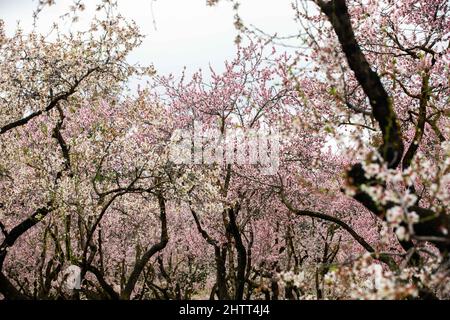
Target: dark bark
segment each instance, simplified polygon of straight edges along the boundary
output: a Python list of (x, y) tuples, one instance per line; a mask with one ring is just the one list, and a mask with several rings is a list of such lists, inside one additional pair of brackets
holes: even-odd
[[(343, 228), (346, 231), (366, 250), (371, 253), (375, 253), (375, 249), (362, 237), (351, 227), (346, 223), (338, 218), (325, 214), (318, 212), (306, 210), (299, 210), (293, 207), (291, 203), (287, 200), (281, 191), (281, 197), (282, 201), (291, 212), (299, 216), (306, 216), (319, 219), (326, 221), (332, 222)], [(390, 256), (384, 255), (377, 255), (373, 257), (385, 263), (393, 270), (398, 269), (398, 267), (394, 260)]]
[(0, 135), (5, 133), (13, 129), (27, 124), (28, 122), (44, 113), (49, 111), (53, 109), (58, 106), (60, 102), (66, 100), (75, 93), (82, 81), (83, 81), (96, 71), (99, 70), (99, 66), (88, 70), (84, 75), (74, 82), (68, 91), (61, 93), (55, 97), (51, 97), (51, 100), (47, 106), (43, 110), (39, 110), (32, 113), (26, 117), (7, 124), (0, 128)]
[(246, 273), (247, 255), (246, 249), (242, 241), (241, 234), (238, 226), (236, 220), (236, 216), (239, 211), (239, 207), (237, 207), (233, 210), (232, 208), (228, 209), (229, 223), (229, 229), (234, 239), (238, 257), (237, 266), (235, 290), (235, 300), (242, 300), (243, 297), (246, 277)]
[(415, 134), (411, 143), (406, 152), (402, 162), (402, 166), (403, 170), (407, 169), (410, 165), (419, 147), (421, 141), (424, 134), (427, 115), (427, 105), (430, 98), (430, 91), (429, 82), (430, 76), (428, 73), (422, 76), (422, 83), (420, 99), (419, 104), (419, 112), (417, 121)]
[(92, 273), (96, 278), (102, 288), (108, 295), (112, 300), (118, 300), (119, 298), (119, 294), (115, 292), (113, 288), (107, 283), (102, 272), (98, 269), (92, 266), (88, 266), (88, 271)]
[[(7, 254), (7, 250), (14, 245), (17, 239), (34, 226), (38, 223), (49, 213), (53, 210), (50, 205), (37, 209), (32, 215), (20, 223), (11, 230), (7, 235), (0, 246), (0, 271), (2, 270), (5, 259)], [(1, 285), (0, 288), (1, 291)]]
[(130, 299), (132, 293), (141, 274), (149, 260), (153, 256), (157, 253), (165, 248), (169, 240), (167, 226), (167, 222), (165, 200), (162, 194), (157, 194), (160, 211), (161, 228), (160, 241), (149, 248), (138, 261), (136, 261), (134, 268), (130, 275), (123, 292), (122, 291), (121, 298), (124, 299)]
[(21, 293), (14, 286), (7, 278), (3, 272), (3, 265), (7, 255), (8, 249), (12, 247), (19, 237), (21, 236), (34, 226), (40, 221), (49, 213), (53, 210), (50, 206), (40, 208), (35, 211), (32, 215), (20, 223), (16, 226), (9, 232), (5, 233), (6, 237), (5, 238), (0, 246), (0, 293), (2, 293), (6, 299), (26, 299), (27, 297)]
[(28, 300), (29, 298), (23, 294), (18, 290), (16, 288), (10, 281), (3, 273), (4, 272), (0, 271), (0, 292), (2, 293), (6, 300)]
[(220, 249), (219, 245), (214, 247), (215, 252), (216, 272), (217, 288), (218, 300), (231, 300), (228, 291), (226, 275), (226, 257), (227, 251), (226, 247)]
[(368, 97), (372, 108), (372, 114), (378, 123), (383, 135), (383, 143), (378, 150), (391, 169), (397, 167), (401, 160), (403, 153), (403, 145), (401, 133), (396, 114), (393, 109), (392, 100), (385, 90), (377, 73), (372, 70), (355, 37), (345, 0), (335, 0), (327, 2), (319, 0), (318, 3), (323, 13), (326, 14), (338, 38), (349, 65), (354, 73), (357, 80)]
[(227, 255), (226, 247), (221, 250), (219, 243), (208, 234), (203, 228), (196, 212), (191, 208), (191, 212), (195, 222), (198, 231), (206, 241), (209, 244), (214, 247), (215, 260), (216, 266), (216, 277), (217, 295), (219, 300), (230, 300), (230, 296), (228, 292), (227, 282), (226, 275), (226, 253)]
[[(345, 0), (334, 0), (327, 2), (320, 0), (316, 0), (323, 13), (327, 16), (338, 38), (349, 65), (368, 98), (372, 107), (372, 114), (379, 125), (383, 136), (383, 143), (379, 148), (379, 152), (390, 168), (397, 168), (401, 161), (404, 149), (401, 132), (393, 106), (392, 100), (387, 93), (382, 84), (379, 75), (371, 69), (355, 37)], [(413, 210), (419, 214), (421, 222), (414, 225), (414, 236), (418, 239), (426, 240), (433, 243), (443, 252), (448, 252), (450, 248), (450, 235), (445, 235), (445, 230), (450, 230), (449, 220), (445, 212), (436, 212), (416, 206)], [(365, 172), (361, 164), (357, 162), (347, 173), (348, 183), (356, 188), (354, 198), (378, 216), (384, 218), (386, 210), (396, 204), (390, 203), (383, 205), (374, 202), (370, 196), (359, 188), (363, 185), (380, 185), (385, 188), (383, 183), (373, 179), (365, 178)], [(423, 84), (421, 100), (421, 113), (415, 138), (420, 140), (423, 133), (423, 114), (426, 114), (426, 103), (428, 99), (428, 81), (425, 77)], [(408, 167), (417, 149), (413, 144), (408, 150), (404, 160), (404, 165)]]

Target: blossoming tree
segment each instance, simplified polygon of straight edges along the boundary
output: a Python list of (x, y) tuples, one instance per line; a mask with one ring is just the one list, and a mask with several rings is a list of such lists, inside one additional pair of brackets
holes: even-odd
[[(294, 38), (307, 48), (288, 52), (277, 46), (277, 36), (256, 35), (236, 16), (238, 28), (248, 34), (236, 48), (236, 56), (224, 64), (224, 70), (200, 70), (191, 76), (155, 75), (153, 69), (127, 64), (127, 54), (139, 44), (142, 38), (137, 27), (119, 15), (113, 2), (104, 1), (87, 31), (62, 32), (57, 23), (48, 36), (17, 30), (15, 36), (7, 37), (0, 21), (0, 144), (0, 293), (4, 299), (245, 299), (448, 298), (448, 273), (450, 178), (449, 110), (450, 13), (447, 1), (395, 1), (318, 0), (313, 2), (294, 1), (293, 12), (303, 32)], [(146, 86), (133, 93), (126, 87), (131, 76), (151, 76)], [(74, 15), (85, 6), (77, 0), (73, 9)], [(40, 1), (43, 6), (53, 1)]]

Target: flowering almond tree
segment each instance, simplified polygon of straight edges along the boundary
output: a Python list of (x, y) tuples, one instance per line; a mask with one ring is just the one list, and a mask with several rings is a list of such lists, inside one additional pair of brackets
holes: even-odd
[[(316, 118), (340, 141), (344, 143), (352, 139), (359, 150), (346, 158), (349, 164), (342, 190), (360, 203), (372, 213), (382, 219), (384, 226), (392, 228), (399, 243), (405, 253), (400, 266), (385, 255), (378, 253), (374, 256), (389, 265), (390, 269), (401, 273), (404, 265), (419, 267), (427, 264), (422, 250), (423, 245), (430, 244), (442, 254), (441, 267), (434, 269), (436, 273), (446, 273), (449, 242), (448, 195), (449, 191), (448, 126), (448, 110), (449, 9), (447, 1), (422, 2), (358, 1), (315, 1), (315, 7), (310, 3), (298, 1), (293, 5), (297, 20), (305, 33), (298, 36), (303, 39), (309, 48), (298, 54), (299, 67), (292, 80), (299, 82), (301, 92), (311, 108), (321, 108)], [(293, 212), (299, 215), (307, 215), (330, 220), (319, 212), (311, 212), (291, 203), (299, 198), (290, 199), (281, 189), (282, 202)], [(305, 79), (311, 79), (311, 74), (322, 90), (314, 92), (304, 88)], [(374, 248), (354, 237), (368, 252), (377, 252)], [(342, 140), (341, 126), (354, 127)], [(422, 295), (430, 294), (423, 283), (419, 285)], [(237, 24), (242, 31), (250, 31), (241, 24)]]
[[(263, 34), (246, 27), (237, 14), (235, 25), (243, 32), (234, 57), (225, 62), (223, 70), (200, 70), (192, 75), (157, 75), (152, 68), (129, 65), (126, 57), (142, 40), (138, 27), (118, 14), (116, 4), (107, 0), (98, 5), (98, 15), (87, 30), (63, 32), (57, 23), (48, 36), (17, 30), (13, 37), (8, 37), (0, 20), (0, 191), (0, 296), (5, 299), (238, 299), (406, 299), (449, 298), (449, 259), (450, 149), (449, 138), (450, 24), (449, 1), (294, 1), (293, 12), (302, 32), (294, 37), (301, 49), (285, 50), (276, 44), (285, 39)], [(133, 76), (150, 76), (146, 85), (133, 92), (127, 86)], [(69, 17), (75, 17), (85, 6), (76, 0)], [(37, 14), (54, 1), (40, 1)]]

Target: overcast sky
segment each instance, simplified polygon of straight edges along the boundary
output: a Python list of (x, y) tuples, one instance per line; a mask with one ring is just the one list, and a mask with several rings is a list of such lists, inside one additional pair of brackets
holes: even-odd
[[(233, 13), (230, 2), (225, 1), (214, 7), (206, 7), (206, 0), (152, 0), (118, 0), (120, 11), (123, 15), (136, 21), (146, 38), (141, 47), (135, 50), (129, 58), (129, 62), (139, 62), (143, 64), (153, 63), (158, 71), (163, 74), (171, 73), (179, 74), (185, 65), (189, 73), (201, 68), (206, 68), (209, 64), (218, 69), (222, 68), (224, 60), (233, 58), (235, 50), (234, 41), (236, 34), (233, 24)], [(241, 16), (247, 25), (253, 24), (269, 33), (293, 34), (296, 28), (291, 7), (291, 0), (242, 0), (240, 11)], [(32, 27), (32, 13), (37, 4), (37, 0), (0, 0), (0, 18), (4, 20), (8, 34), (12, 33), (19, 21), (22, 28), (29, 31)], [(57, 20), (59, 16), (66, 12), (72, 0), (56, 0), (56, 5), (46, 9), (40, 14), (38, 30), (43, 31), (47, 30), (53, 21)], [(81, 17), (83, 22), (90, 21), (87, 13), (95, 11), (91, 9), (98, 0), (86, 0), (87, 10), (86, 16)], [(156, 22), (156, 30), (153, 22), (153, 16)]]
[[(214, 7), (208, 7), (205, 0), (152, 0), (128, 0), (118, 0), (120, 11), (125, 17), (135, 20), (146, 38), (141, 46), (133, 52), (129, 58), (129, 62), (138, 62), (142, 64), (153, 64), (160, 74), (169, 74), (180, 75), (186, 65), (188, 75), (200, 68), (207, 69), (210, 64), (215, 70), (223, 70), (224, 61), (234, 58), (235, 48), (234, 40), (237, 33), (233, 26), (234, 14), (230, 3), (223, 1)], [(293, 21), (294, 16), (291, 4), (292, 0), (241, 0), (240, 15), (247, 26), (254, 25), (269, 34), (277, 33), (281, 35), (293, 35), (299, 26)], [(7, 32), (10, 36), (15, 29), (18, 21), (24, 30), (31, 30), (33, 23), (32, 14), (39, 0), (0, 0), (0, 18), (5, 21)], [(66, 12), (73, 0), (56, 0), (56, 5), (45, 9), (40, 15), (39, 22), (37, 27), (39, 31), (45, 32), (57, 18)], [(87, 7), (86, 11), (79, 24), (88, 23), (90, 18), (88, 13), (94, 12), (93, 8), (100, 0), (84, 0)], [(330, 140), (330, 145), (334, 150), (337, 144)], [(153, 16), (156, 23), (156, 30), (153, 22)], [(137, 87), (133, 80), (132, 87)]]

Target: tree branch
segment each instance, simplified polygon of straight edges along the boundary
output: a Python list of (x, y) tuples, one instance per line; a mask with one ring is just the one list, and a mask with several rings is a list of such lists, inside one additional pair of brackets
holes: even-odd
[(397, 117), (393, 109), (392, 100), (388, 95), (381, 82), (379, 75), (372, 70), (355, 37), (345, 0), (334, 0), (327, 2), (320, 0), (315, 1), (327, 17), (332, 25), (341, 45), (347, 59), (348, 64), (353, 71), (358, 82), (369, 99), (372, 109), (372, 114), (378, 123), (383, 135), (383, 144), (380, 146), (379, 151), (383, 158), (388, 164), (391, 169), (397, 167), (401, 160), (403, 153), (403, 146), (400, 128), (397, 121)]
[(76, 92), (76, 90), (82, 81), (84, 80), (91, 74), (99, 69), (99, 66), (88, 70), (81, 78), (76, 80), (74, 84), (69, 88), (69, 90), (58, 95), (52, 99), (45, 109), (36, 111), (25, 117), (19, 120), (10, 123), (0, 128), (0, 135), (5, 133), (17, 127), (27, 124), (31, 120), (40, 115), (51, 110), (57, 106), (60, 101), (66, 100), (72, 95)]
[(165, 200), (162, 194), (159, 192), (157, 195), (160, 212), (161, 228), (160, 241), (148, 249), (138, 261), (136, 261), (133, 271), (131, 273), (124, 290), (121, 295), (121, 299), (130, 299), (131, 295), (140, 276), (145, 266), (153, 255), (165, 248), (169, 240), (167, 226), (166, 209)]
[[(346, 223), (338, 218), (325, 214), (318, 212), (307, 210), (301, 210), (294, 208), (292, 204), (287, 200), (283, 192), (280, 193), (281, 200), (288, 210), (295, 214), (299, 216), (306, 216), (319, 219), (326, 221), (332, 222), (340, 226), (346, 231), (367, 251), (371, 253), (375, 253), (375, 249), (362, 237), (352, 228)], [(373, 257), (385, 263), (393, 270), (399, 269), (395, 262), (391, 257), (384, 255), (380, 254), (380, 255), (375, 254)]]

